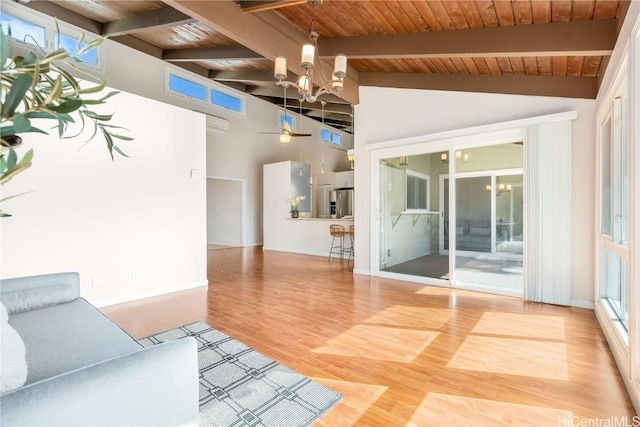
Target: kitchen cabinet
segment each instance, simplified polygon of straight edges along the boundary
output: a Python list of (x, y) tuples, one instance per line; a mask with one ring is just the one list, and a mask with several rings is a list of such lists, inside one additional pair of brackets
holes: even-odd
[(335, 177), (334, 184), (335, 188), (354, 188), (354, 171), (344, 171), (342, 172), (335, 172)]

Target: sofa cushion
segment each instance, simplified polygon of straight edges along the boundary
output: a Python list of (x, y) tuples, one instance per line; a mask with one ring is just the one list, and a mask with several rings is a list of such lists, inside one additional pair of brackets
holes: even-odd
[(0, 280), (0, 299), (5, 306), (10, 315), (16, 313), (53, 305), (72, 301), (80, 296), (79, 283), (79, 277), (78, 273), (70, 272), (68, 273), (58, 273), (8, 279), (4, 279)]
[(100, 311), (80, 297), (70, 302), (14, 314), (9, 317), (9, 322), (20, 335), (25, 343), (27, 363), (29, 367), (27, 384), (112, 358), (139, 350), (141, 347), (134, 339), (104, 316)]

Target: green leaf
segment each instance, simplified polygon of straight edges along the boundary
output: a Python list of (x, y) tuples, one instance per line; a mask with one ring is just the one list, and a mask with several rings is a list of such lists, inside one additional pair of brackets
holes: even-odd
[(20, 133), (27, 132), (31, 128), (31, 124), (28, 118), (21, 114), (16, 114), (13, 119), (14, 127), (16, 131), (16, 133)]
[(72, 99), (62, 103), (59, 105), (47, 105), (47, 108), (52, 111), (59, 113), (69, 113), (77, 110), (83, 105), (83, 101), (78, 99)]
[(114, 145), (113, 148), (116, 152), (125, 157), (130, 157), (127, 154), (122, 151), (121, 150), (120, 148)]
[(8, 44), (8, 38), (4, 33), (3, 31), (0, 31), (0, 70), (4, 70), (7, 62), (9, 49)]
[(6, 97), (3, 110), (1, 114), (2, 118), (8, 118), (12, 116), (15, 110), (20, 103), (31, 86), (33, 82), (32, 76), (27, 74), (21, 74), (14, 81), (10, 91)]
[(4, 126), (0, 127), (0, 137), (2, 137), (10, 135), (14, 135), (17, 133), (12, 125), (8, 125), (10, 126)]
[(17, 61), (17, 65), (21, 67), (31, 66), (35, 64), (37, 62), (37, 58), (35, 54), (34, 53), (30, 51), (28, 53), (26, 57), (18, 57), (20, 58), (20, 62), (18, 63)]
[(115, 138), (126, 141), (131, 141), (135, 139), (132, 137), (127, 136), (118, 134), (116, 134), (109, 132), (112, 137)]
[(110, 121), (113, 116), (113, 114), (107, 115), (102, 114), (98, 114), (92, 111), (84, 111), (81, 113), (92, 119), (99, 121)]
[(21, 164), (14, 167), (16, 168), (12, 168), (5, 173), (0, 176), (0, 185), (4, 184), (7, 182), (16, 175), (21, 172), (25, 170), (31, 166), (31, 163), (27, 163), (25, 164)]
[(22, 164), (31, 163), (33, 156), (33, 149), (31, 149), (27, 151), (27, 152), (19, 162), (19, 164)]
[(101, 91), (106, 87), (107, 83), (106, 81), (102, 81), (101, 84), (87, 88), (84, 88), (79, 91), (79, 93), (84, 94), (92, 93), (96, 93)]
[(17, 163), (17, 154), (13, 148), (12, 147), (9, 151), (7, 161), (7, 169), (10, 171), (14, 169)]
[(24, 117), (26, 117), (30, 119), (58, 119), (60, 115), (57, 115), (53, 113), (45, 111), (37, 110), (39, 111), (32, 111), (25, 114), (24, 113)]

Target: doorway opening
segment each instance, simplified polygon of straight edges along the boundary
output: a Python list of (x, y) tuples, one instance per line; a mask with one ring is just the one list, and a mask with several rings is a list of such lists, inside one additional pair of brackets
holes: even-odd
[(239, 247), (244, 246), (243, 229), (244, 231), (244, 204), (245, 180), (220, 177), (207, 177), (207, 238), (208, 250), (212, 250), (233, 247)]

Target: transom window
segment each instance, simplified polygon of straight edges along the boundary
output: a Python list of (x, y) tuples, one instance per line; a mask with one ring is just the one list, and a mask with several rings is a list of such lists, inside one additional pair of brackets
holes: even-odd
[(339, 133), (333, 132), (327, 129), (322, 129), (321, 132), (321, 140), (327, 142), (331, 143), (335, 145), (340, 146), (342, 145), (342, 137)]

